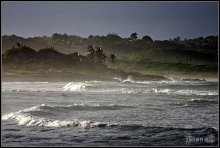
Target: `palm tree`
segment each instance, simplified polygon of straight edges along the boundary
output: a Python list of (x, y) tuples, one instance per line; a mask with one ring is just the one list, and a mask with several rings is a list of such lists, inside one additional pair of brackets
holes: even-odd
[(96, 47), (95, 53), (96, 57), (96, 62), (104, 64), (105, 62), (106, 56), (104, 52), (101, 47)]
[(112, 64), (113, 69), (114, 68), (114, 64), (116, 57), (114, 54), (110, 54), (109, 56), (109, 60)]
[(87, 47), (87, 51), (89, 52), (87, 56), (90, 60), (94, 61), (95, 53), (95, 51), (92, 45), (91, 45)]
[(139, 35), (135, 32), (136, 33), (132, 33), (130, 36), (130, 39), (134, 41), (135, 39), (136, 41), (138, 37), (136, 36)]
[(96, 63), (100, 63), (104, 64), (105, 62), (106, 57), (107, 57), (105, 53), (102, 49), (101, 47), (96, 47), (95, 50), (91, 44), (89, 47), (88, 45), (87, 51), (89, 52), (87, 56), (90, 60)]

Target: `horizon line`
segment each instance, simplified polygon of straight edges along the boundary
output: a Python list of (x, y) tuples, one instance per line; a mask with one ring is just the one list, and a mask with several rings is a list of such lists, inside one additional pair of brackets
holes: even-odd
[[(73, 36), (77, 36), (83, 38), (89, 38), (89, 36), (96, 36), (105, 37), (110, 34), (115, 34), (123, 39), (129, 38), (131, 36), (125, 37), (123, 37), (118, 34), (120, 33), (113, 32), (111, 33), (107, 33), (106, 35), (94, 34), (84, 36), (75, 34), (59, 33), (54, 33), (50, 35), (46, 35), (32, 36), (27, 36), (12, 34), (5, 34), (1, 35), (1, 37), (6, 36), (14, 36), (21, 37), (25, 39), (39, 37), (52, 37), (52, 35), (57, 34), (62, 35)], [(217, 35), (211, 34), (213, 35), (209, 34), (211, 35), (197, 36), (198, 37), (185, 38), (187, 37), (183, 38), (179, 36), (173, 37), (175, 38), (163, 39), (154, 39), (149, 35), (145, 35), (141, 37), (138, 37), (138, 39), (142, 39), (144, 36), (148, 36), (152, 38), (155, 41), (163, 41), (177, 38), (178, 37), (183, 40), (186, 39), (193, 39), (202, 37), (205, 38), (211, 36), (217, 36), (218, 38), (218, 33)], [(135, 33), (134, 31), (133, 33)]]

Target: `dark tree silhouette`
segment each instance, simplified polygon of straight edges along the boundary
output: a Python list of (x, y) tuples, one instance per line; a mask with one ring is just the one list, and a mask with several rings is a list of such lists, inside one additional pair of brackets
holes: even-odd
[(151, 37), (146, 35), (147, 36), (145, 36), (141, 39), (147, 42), (152, 43), (153, 41)]
[(95, 50), (92, 45), (89, 45), (87, 48), (88, 53), (89, 52), (87, 56), (91, 61), (94, 61), (95, 55)]
[(16, 44), (18, 48), (21, 47), (21, 43), (17, 42)]
[(180, 37), (178, 35), (175, 39), (174, 37), (174, 42), (177, 42), (181, 41)]
[(132, 33), (130, 36), (130, 39), (134, 41), (135, 39), (136, 41), (138, 37), (136, 36), (139, 35), (135, 32), (136, 33)]
[(88, 45), (87, 51), (89, 52), (87, 56), (90, 60), (91, 61), (96, 62), (94, 63), (104, 64), (105, 62), (106, 57), (107, 57), (105, 53), (104, 52), (101, 47), (92, 48), (94, 47), (91, 45), (89, 47)]
[(112, 67), (114, 67), (114, 63), (116, 58), (115, 54), (110, 54), (109, 56), (109, 60), (112, 64)]
[(101, 47), (96, 47), (95, 54), (97, 64), (98, 63), (100, 63), (104, 64), (105, 62), (106, 56), (104, 52)]

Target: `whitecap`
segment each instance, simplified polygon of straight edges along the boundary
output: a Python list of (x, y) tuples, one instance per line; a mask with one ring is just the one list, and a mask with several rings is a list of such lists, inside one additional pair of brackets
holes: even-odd
[(134, 78), (130, 75), (126, 78), (128, 79), (126, 79), (121, 82), (126, 82), (135, 83)]
[(144, 89), (134, 89), (122, 88), (121, 91), (122, 93), (127, 94), (137, 94), (142, 93), (146, 90)]
[(112, 78), (121, 82), (122, 80), (122, 78), (120, 77), (114, 77), (116, 78)]
[[(17, 121), (18, 125), (33, 126), (53, 127), (73, 127), (75, 126), (85, 128), (90, 128), (102, 126), (106, 127), (111, 126), (117, 125), (115, 124), (111, 124), (107, 122), (108, 123), (102, 122), (95, 122), (88, 120), (83, 120), (81, 121), (77, 119), (69, 120), (60, 120), (50, 119), (42, 117), (33, 116), (29, 114), (24, 112), (24, 110), (22, 110), (14, 113), (10, 113), (6, 115), (3, 115), (2, 118), (3, 122), (5, 120), (13, 120)], [(35, 108), (30, 108), (32, 109), (26, 109), (25, 111), (29, 110), (33, 110)], [(42, 104), (41, 106), (43, 106)]]
[[(218, 92), (212, 91), (205, 91), (191, 90), (185, 89), (181, 90), (167, 89), (166, 87), (166, 89), (153, 88), (150, 92), (161, 94), (159, 93), (163, 94), (174, 95), (202, 95), (200, 96), (209, 95), (218, 95)], [(148, 91), (144, 91), (147, 93), (148, 93)]]
[(191, 90), (185, 89), (187, 90), (179, 90), (175, 92), (174, 93), (178, 95), (202, 95), (200, 96), (209, 95), (218, 95), (218, 92), (212, 91), (205, 91)]
[(65, 91), (69, 90), (67, 91), (73, 91), (82, 90), (86, 88), (87, 87), (91, 87), (94, 85), (90, 84), (86, 83), (88, 82), (70, 82), (66, 84), (63, 88), (64, 92)]
[(173, 91), (170, 89), (160, 89), (154, 88), (151, 90), (155, 93), (164, 93), (169, 94)]

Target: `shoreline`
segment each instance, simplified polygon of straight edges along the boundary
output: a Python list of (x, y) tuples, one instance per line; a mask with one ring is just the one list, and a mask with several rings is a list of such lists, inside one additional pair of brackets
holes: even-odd
[[(91, 73), (82, 75), (77, 73), (73, 74), (66, 74), (60, 73), (56, 74), (44, 73), (39, 74), (33, 73), (18, 74), (18, 73), (10, 73), (6, 74), (1, 74), (2, 82), (72, 82), (91, 81), (112, 81), (119, 82), (124, 80), (139, 81), (171, 81), (175, 80), (180, 81), (217, 81), (218, 83), (218, 77), (205, 77), (201, 78), (190, 76), (192, 77), (184, 77), (165, 76), (153, 75), (131, 76), (131, 79), (129, 79), (130, 76), (123, 77), (111, 75), (99, 74), (93, 74)], [(119, 79), (116, 78), (119, 77)]]
[(61, 82), (80, 81), (89, 81), (93, 80), (110, 81), (114, 81), (114, 79), (107, 78), (93, 77), (76, 76), (64, 75), (66, 76), (60, 75), (49, 75), (45, 76), (39, 75), (16, 75), (18, 76), (13, 75), (9, 76), (10, 75), (2, 75), (2, 82)]

